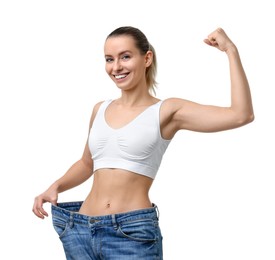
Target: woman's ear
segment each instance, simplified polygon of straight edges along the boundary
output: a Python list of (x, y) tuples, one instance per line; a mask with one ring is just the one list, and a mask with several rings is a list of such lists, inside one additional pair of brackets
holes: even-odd
[(152, 64), (153, 58), (153, 52), (151, 51), (147, 51), (147, 53), (145, 55), (145, 63), (146, 67), (148, 67)]

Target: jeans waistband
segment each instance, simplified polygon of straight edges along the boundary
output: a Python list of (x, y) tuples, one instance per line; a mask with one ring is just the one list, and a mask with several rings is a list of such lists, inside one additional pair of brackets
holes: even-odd
[(151, 208), (140, 209), (123, 213), (114, 214), (99, 216), (91, 216), (85, 215), (78, 213), (83, 201), (78, 201), (74, 202), (67, 202), (57, 203), (57, 205), (52, 205), (51, 208), (53, 217), (58, 217), (66, 220), (72, 223), (77, 223), (90, 226), (93, 225), (116, 225), (127, 221), (131, 221), (145, 219), (153, 219), (158, 220), (159, 216), (159, 212), (157, 206), (153, 203)]

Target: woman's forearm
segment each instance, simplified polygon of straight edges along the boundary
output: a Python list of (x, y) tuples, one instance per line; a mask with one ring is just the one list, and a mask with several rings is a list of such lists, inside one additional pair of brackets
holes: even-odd
[(253, 121), (254, 117), (252, 102), (249, 85), (245, 72), (243, 68), (239, 53), (237, 48), (234, 45), (226, 51), (228, 56), (230, 69), (231, 89), (231, 109), (239, 115), (240, 124), (244, 124), (248, 122)]
[(60, 193), (75, 187), (81, 184), (91, 177), (93, 173), (93, 169), (92, 165), (86, 163), (82, 160), (80, 158), (80, 160), (73, 164), (65, 174), (59, 179), (52, 184), (50, 188), (56, 189), (55, 190), (59, 193)]

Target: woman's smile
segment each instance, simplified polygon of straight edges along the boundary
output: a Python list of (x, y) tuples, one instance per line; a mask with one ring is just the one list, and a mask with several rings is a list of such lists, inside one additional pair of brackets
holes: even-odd
[(112, 76), (114, 76), (116, 80), (122, 80), (126, 78), (129, 74), (130, 73), (124, 73), (122, 74), (117, 74)]

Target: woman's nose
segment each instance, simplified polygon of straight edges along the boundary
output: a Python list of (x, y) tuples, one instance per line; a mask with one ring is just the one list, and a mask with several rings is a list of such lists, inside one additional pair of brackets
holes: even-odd
[(122, 70), (121, 62), (118, 60), (117, 59), (114, 63), (113, 68), (115, 71), (119, 71)]

